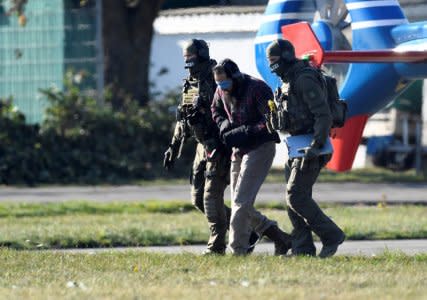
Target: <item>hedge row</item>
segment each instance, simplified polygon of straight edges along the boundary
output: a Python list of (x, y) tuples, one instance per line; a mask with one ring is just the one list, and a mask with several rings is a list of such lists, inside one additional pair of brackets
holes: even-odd
[(26, 124), (24, 115), (15, 109), (11, 100), (3, 100), (0, 104), (0, 183), (5, 184), (75, 183), (84, 184), (111, 183), (122, 183), (137, 179), (153, 179), (157, 177), (186, 176), (189, 172), (189, 164), (191, 160), (191, 149), (187, 148), (180, 163), (176, 167), (172, 173), (166, 173), (161, 166), (164, 152), (170, 140), (174, 122), (174, 112), (178, 100), (176, 95), (166, 95), (163, 101), (153, 101), (145, 107), (138, 107), (136, 101), (126, 100), (119, 111), (112, 109), (107, 97), (106, 103), (99, 104), (93, 96), (83, 94), (70, 80), (66, 85), (66, 92), (49, 89), (41, 91), (50, 101), (45, 120), (41, 125)]

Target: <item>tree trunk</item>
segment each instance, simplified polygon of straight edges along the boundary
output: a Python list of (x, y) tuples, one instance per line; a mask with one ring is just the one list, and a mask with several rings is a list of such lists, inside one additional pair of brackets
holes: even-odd
[(139, 102), (140, 105), (145, 105), (149, 99), (148, 90), (149, 92), (149, 69), (151, 46), (151, 42), (153, 34), (153, 23), (164, 0), (142, 0), (137, 1), (121, 0), (102, 0), (103, 20), (103, 28), (104, 62), (105, 66), (104, 73), (106, 87), (110, 89), (112, 96), (112, 101), (115, 108), (119, 108), (127, 96)]

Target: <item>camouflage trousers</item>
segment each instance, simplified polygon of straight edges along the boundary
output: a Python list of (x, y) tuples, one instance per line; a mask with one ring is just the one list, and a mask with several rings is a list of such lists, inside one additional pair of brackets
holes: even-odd
[(292, 250), (294, 254), (301, 254), (316, 255), (316, 250), (312, 236), (312, 231), (318, 236), (324, 245), (329, 245), (334, 243), (342, 237), (343, 233), (341, 229), (327, 216), (323, 212), (312, 198), (312, 188), (321, 170), (327, 163), (331, 156), (329, 155), (324, 155), (313, 159), (304, 163), (304, 169), (301, 170), (302, 158), (295, 158), (286, 162), (285, 167), (285, 178), (287, 183), (286, 190), (286, 200), (288, 207), (288, 215), (293, 226), (292, 239)]
[(203, 145), (198, 142), (195, 158), (193, 163), (191, 183), (191, 196), (193, 205), (202, 212), (204, 213), (208, 221), (210, 230), (210, 237), (208, 243), (207, 248), (215, 252), (224, 252), (226, 248), (226, 233), (228, 229), (231, 212), (230, 208), (224, 206), (224, 192), (229, 182), (230, 157), (223, 152), (217, 153), (213, 159), (208, 158)]

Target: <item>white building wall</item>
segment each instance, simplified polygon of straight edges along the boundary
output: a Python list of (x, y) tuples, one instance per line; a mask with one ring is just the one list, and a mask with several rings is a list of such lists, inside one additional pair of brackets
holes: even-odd
[[(241, 33), (231, 32), (226, 33), (208, 33), (167, 35), (155, 34), (152, 43), (152, 49), (150, 75), (150, 81), (155, 84), (154, 90), (165, 91), (176, 88), (182, 85), (182, 79), (186, 77), (186, 72), (184, 65), (182, 54), (182, 46), (185, 41), (194, 38), (206, 40), (209, 44), (211, 57), (218, 61), (225, 58), (230, 58), (238, 64), (242, 72), (261, 78), (255, 66), (255, 54), (253, 44), (253, 40), (255, 36), (255, 32), (245, 32)], [(159, 76), (159, 71), (163, 68), (170, 70), (166, 74)]]
[[(206, 40), (209, 45), (211, 57), (218, 61), (225, 58), (229, 58), (235, 61), (239, 66), (241, 71), (256, 77), (260, 78), (255, 65), (255, 56), (253, 42), (262, 17), (262, 13), (251, 12), (247, 13), (205, 13), (201, 14), (177, 15), (172, 14), (159, 16), (154, 23), (154, 36), (152, 42), (151, 66), (150, 73), (150, 79), (155, 85), (154, 91), (159, 90), (163, 92), (172, 89), (182, 86), (182, 80), (186, 75), (182, 54), (182, 47), (184, 42), (193, 38)], [(162, 76), (158, 76), (159, 71), (165, 67), (170, 71)]]

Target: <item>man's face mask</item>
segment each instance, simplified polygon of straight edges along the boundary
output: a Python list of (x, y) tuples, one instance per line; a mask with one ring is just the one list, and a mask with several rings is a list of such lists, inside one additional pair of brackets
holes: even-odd
[(184, 65), (185, 69), (188, 69), (191, 76), (193, 77), (197, 77), (201, 70), (201, 68), (199, 60), (196, 54), (188, 54), (184, 53)]
[(285, 65), (283, 61), (278, 57), (271, 57), (269, 58), (268, 58), (270, 65), (269, 63), (269, 67), (272, 73), (274, 73), (279, 76), (282, 76), (286, 71)]
[(280, 66), (279, 61), (275, 61), (277, 62), (272, 63), (269, 65), (271, 72), (276, 74), (279, 75), (281, 75), (278, 72), (278, 71), (280, 68)]
[(227, 80), (217, 81), (216, 82), (216, 83), (219, 87), (221, 90), (230, 90), (230, 89), (232, 85), (232, 80), (230, 79), (225, 79)]
[(185, 60), (185, 69), (189, 69), (194, 68), (194, 67), (197, 63), (197, 57), (195, 56), (191, 56), (193, 57), (190, 57), (186, 59)]
[(281, 59), (278, 60), (270, 63), (269, 67), (272, 73), (273, 73), (280, 77), (283, 81), (287, 82), (289, 80), (288, 76), (289, 74), (288, 73), (290, 69), (291, 65), (290, 63), (287, 63)]

